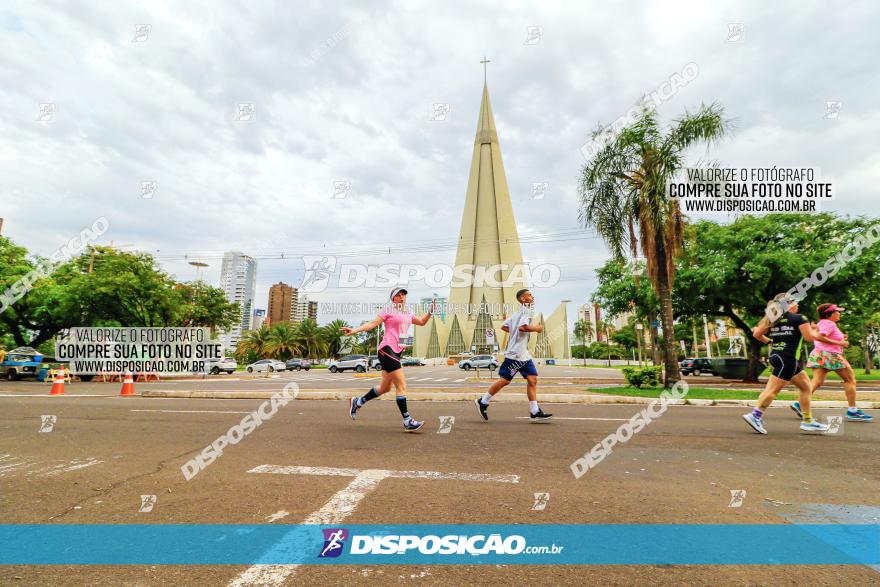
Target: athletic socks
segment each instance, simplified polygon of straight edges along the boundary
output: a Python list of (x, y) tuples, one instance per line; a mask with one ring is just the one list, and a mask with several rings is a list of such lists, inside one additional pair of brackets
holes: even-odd
[(487, 405), (489, 404), (493, 396), (487, 392), (486, 392), (480, 400), (482, 404)]
[(529, 404), (530, 414), (535, 414), (539, 412), (540, 410), (537, 401), (529, 401)]
[(812, 411), (804, 411), (802, 417), (803, 422), (807, 423), (811, 423), (813, 422), (813, 418), (811, 412)]
[(407, 401), (405, 396), (396, 396), (396, 402), (402, 416), (406, 425), (411, 418), (407, 409)]
[(753, 413), (754, 417), (759, 418), (759, 419), (762, 418), (763, 414), (761, 410), (756, 407), (756, 408), (753, 409)]
[(369, 392), (357, 400), (357, 407), (362, 407), (366, 402), (378, 397), (378, 393), (376, 392), (375, 388), (371, 388)]

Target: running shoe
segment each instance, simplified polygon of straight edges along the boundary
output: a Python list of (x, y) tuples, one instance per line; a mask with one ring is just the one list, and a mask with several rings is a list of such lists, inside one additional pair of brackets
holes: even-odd
[(480, 414), (484, 420), (488, 420), (488, 416), (487, 412), (488, 404), (483, 404), (480, 398), (474, 399), (474, 401), (478, 409)]
[(873, 421), (873, 416), (867, 414), (860, 409), (859, 409), (854, 412), (848, 410), (846, 414), (846, 419), (849, 421), (870, 422)]
[(356, 420), (357, 416), (357, 411), (360, 409), (357, 404), (358, 398), (353, 396), (350, 400), (350, 416), (352, 420)]
[(553, 416), (553, 414), (548, 414), (539, 409), (539, 411), (533, 414), (530, 414), (531, 419), (533, 422), (538, 421), (543, 421), (551, 419)]
[(768, 434), (764, 427), (762, 418), (757, 418), (753, 413), (749, 413), (742, 416), (745, 421), (757, 432), (763, 434)]
[(413, 432), (419, 430), (423, 425), (425, 421), (418, 421), (414, 419), (410, 419), (408, 423), (404, 423), (404, 430), (407, 432)]
[(790, 406), (791, 410), (795, 412), (797, 414), (798, 418), (802, 419), (803, 417), (802, 411), (799, 402), (795, 401)]
[(800, 430), (806, 432), (818, 432), (822, 433), (829, 430), (829, 426), (818, 422), (815, 419), (811, 422), (801, 422), (800, 426)]

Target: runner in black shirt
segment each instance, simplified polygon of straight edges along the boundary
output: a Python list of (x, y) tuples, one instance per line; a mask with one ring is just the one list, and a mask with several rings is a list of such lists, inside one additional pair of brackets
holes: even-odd
[[(809, 403), (804, 404), (804, 400), (810, 401), (810, 382), (798, 360), (801, 345), (803, 341), (812, 342), (814, 338), (814, 331), (808, 320), (798, 313), (798, 301), (785, 294), (779, 294), (769, 302), (767, 314), (753, 330), (753, 335), (757, 340), (771, 345), (769, 362), (772, 372), (764, 390), (758, 399), (757, 405), (751, 413), (743, 415), (744, 420), (756, 431), (762, 434), (767, 433), (763, 423), (763, 413), (787, 384), (792, 383), (800, 390), (800, 403), (803, 415), (800, 430), (807, 432), (823, 432), (828, 430), (828, 426), (813, 420)], [(772, 315), (780, 316), (774, 321), (769, 320)], [(774, 313), (769, 310), (779, 308)]]

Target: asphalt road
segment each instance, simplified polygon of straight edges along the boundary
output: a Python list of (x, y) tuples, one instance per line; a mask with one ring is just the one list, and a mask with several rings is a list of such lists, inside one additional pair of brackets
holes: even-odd
[[(262, 402), (255, 400), (200, 400), (6, 394), (0, 397), (0, 517), (3, 523), (176, 523), (300, 523), (328, 510), (348, 523), (779, 523), (814, 503), (862, 507), (880, 523), (880, 475), (877, 470), (878, 424), (845, 424), (842, 435), (809, 436), (798, 433), (796, 419), (786, 408), (768, 411), (769, 436), (754, 435), (740, 418), (743, 408), (675, 406), (584, 476), (575, 480), (569, 465), (638, 410), (639, 406), (545, 405), (558, 419), (541, 425), (528, 421), (525, 403), (493, 404), (489, 423), (479, 420), (473, 405), (466, 402), (410, 402), (413, 415), (428, 422), (420, 434), (404, 434), (393, 402), (369, 403), (355, 423), (347, 417), (345, 402), (295, 400), (188, 482), (179, 467)], [(407, 566), (343, 566), (276, 569), (267, 577), (285, 585), (407, 583), (433, 585), (558, 584), (737, 584), (876, 584), (880, 575), (872, 568), (853, 566)], [(256, 576), (244, 566), (6, 567), (0, 567), (0, 583), (20, 585), (243, 585)], [(352, 478), (319, 474), (325, 467), (441, 472), (452, 478), (385, 478), (346, 510), (328, 501), (350, 483)], [(460, 480), (461, 475), (517, 476), (517, 482)], [(551, 494), (545, 510), (532, 510), (535, 492)], [(452, 432), (437, 435), (441, 417), (455, 416)], [(261, 466), (289, 467), (285, 473), (263, 474), (248, 471)], [(156, 495), (153, 511), (140, 513), (142, 495)], [(732, 489), (747, 491), (741, 507), (730, 507)], [(55, 416), (52, 432), (39, 432), (45, 415)], [(840, 411), (818, 410), (821, 418)]]

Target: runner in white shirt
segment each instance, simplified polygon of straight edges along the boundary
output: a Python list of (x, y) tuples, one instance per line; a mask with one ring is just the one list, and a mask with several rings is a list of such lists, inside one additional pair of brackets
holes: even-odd
[(530, 325), (534, 300), (532, 293), (527, 289), (521, 289), (516, 294), (516, 299), (522, 306), (520, 310), (503, 323), (502, 330), (509, 333), (508, 343), (504, 360), (499, 369), (499, 378), (482, 397), (474, 400), (480, 414), (484, 420), (488, 420), (487, 408), (492, 397), (511, 382), (517, 371), (527, 380), (527, 393), (532, 421), (542, 421), (552, 418), (552, 414), (544, 413), (539, 407), (536, 399), (538, 374), (528, 349), (529, 336), (533, 332), (542, 332), (542, 326), (538, 325), (534, 326)]

